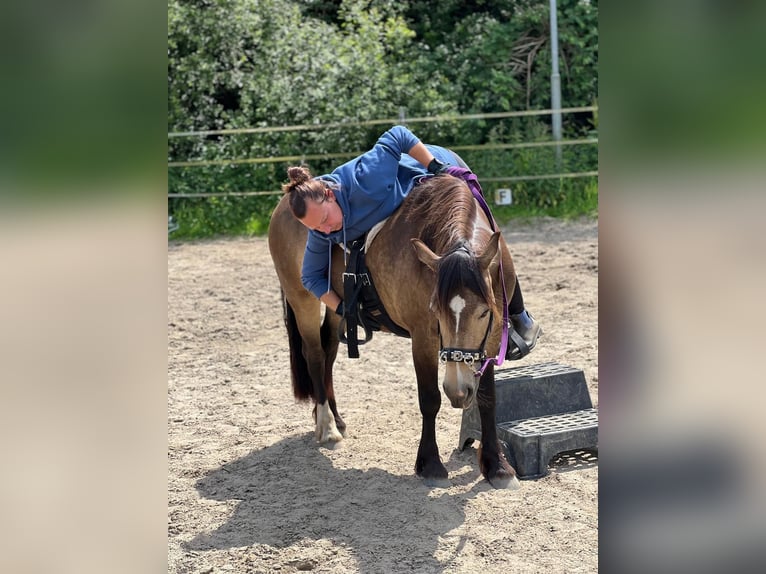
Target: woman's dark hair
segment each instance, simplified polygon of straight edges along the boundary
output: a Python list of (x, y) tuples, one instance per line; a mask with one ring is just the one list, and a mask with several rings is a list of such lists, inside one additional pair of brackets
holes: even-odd
[(308, 168), (300, 166), (290, 166), (287, 171), (290, 182), (283, 185), (282, 190), (289, 195), (288, 201), (291, 211), (296, 218), (301, 219), (306, 215), (306, 200), (309, 199), (319, 203), (325, 202), (328, 184), (321, 180), (313, 179)]

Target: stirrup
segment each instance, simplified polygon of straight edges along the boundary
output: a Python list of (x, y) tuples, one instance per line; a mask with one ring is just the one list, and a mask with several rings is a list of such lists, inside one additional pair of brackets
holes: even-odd
[(517, 346), (514, 348), (508, 347), (505, 359), (511, 361), (520, 360), (529, 354), (535, 347), (538, 339), (543, 333), (542, 327), (540, 327), (537, 335), (530, 345), (511, 327), (509, 330), (509, 339)]

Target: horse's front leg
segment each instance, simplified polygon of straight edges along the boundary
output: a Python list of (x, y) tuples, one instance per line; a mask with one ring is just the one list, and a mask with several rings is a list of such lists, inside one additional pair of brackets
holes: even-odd
[(514, 470), (508, 463), (498, 442), (495, 414), (496, 397), (494, 379), (494, 367), (491, 363), (485, 371), (480, 380), (477, 396), (477, 400), (480, 417), (482, 438), (478, 453), (478, 461), (481, 472), (491, 485), (496, 488), (507, 488), (516, 489), (520, 486)]
[(422, 426), (421, 437), (416, 460), (415, 471), (429, 486), (448, 486), (448, 473), (440, 458), (436, 438), (435, 422), (437, 414), (440, 408), (441, 396), (438, 384), (438, 364), (436, 352), (425, 349), (419, 350), (413, 335), (413, 355), (418, 387), (418, 394), (420, 410), (422, 415)]

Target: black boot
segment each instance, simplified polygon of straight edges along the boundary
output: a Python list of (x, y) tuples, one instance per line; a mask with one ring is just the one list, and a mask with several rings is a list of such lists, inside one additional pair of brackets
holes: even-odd
[(508, 347), (506, 355), (506, 360), (518, 360), (524, 357), (533, 350), (539, 337), (543, 334), (542, 328), (525, 309), (520, 314), (510, 315), (510, 323)]

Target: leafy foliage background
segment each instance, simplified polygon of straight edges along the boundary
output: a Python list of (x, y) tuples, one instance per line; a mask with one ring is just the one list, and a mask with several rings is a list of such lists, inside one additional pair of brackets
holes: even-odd
[[(381, 118), (420, 117), (550, 108), (550, 54), (548, 1), (508, 1), (272, 0), (168, 0), (168, 128), (170, 132), (360, 122)], [(376, 125), (168, 138), (168, 161), (175, 162), (337, 154), (332, 158), (306, 161), (315, 174), (326, 173), (336, 165), (369, 148), (387, 125)], [(558, 15), (562, 100), (565, 107), (593, 106), (597, 100), (598, 0), (558, 0)], [(170, 198), (169, 209), (180, 227), (173, 236), (202, 236), (223, 233), (263, 233), (279, 195), (240, 197)], [(168, 167), (170, 193), (198, 193), (278, 190), (292, 161)], [(423, 141), (448, 146), (550, 140), (550, 119), (545, 117), (407, 123)], [(555, 213), (557, 209), (593, 211), (598, 196), (595, 181), (587, 178), (520, 182), (513, 185), (515, 208), (499, 211), (509, 216), (517, 209)], [(459, 152), (480, 178), (556, 173), (552, 147)], [(563, 171), (596, 170), (596, 145), (563, 147)], [(564, 115), (564, 139), (596, 134), (597, 122), (592, 113)], [(484, 184), (485, 192), (490, 193), (499, 185)]]

